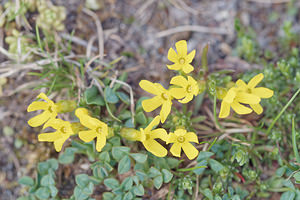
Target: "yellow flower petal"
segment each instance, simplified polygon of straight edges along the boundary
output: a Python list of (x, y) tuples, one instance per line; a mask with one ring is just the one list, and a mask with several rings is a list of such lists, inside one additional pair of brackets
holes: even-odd
[(249, 108), (243, 105), (242, 105), (236, 101), (234, 101), (231, 105), (231, 106), (236, 113), (241, 114), (248, 114), (252, 112), (253, 111)]
[(243, 80), (239, 79), (236, 83), (236, 84), (240, 89), (245, 90), (247, 89), (247, 85)]
[(219, 114), (219, 118), (225, 118), (229, 116), (230, 112), (230, 104), (225, 102), (226, 101), (222, 101), (221, 106), (220, 112)]
[(44, 124), (43, 129), (48, 128), (46, 127), (51, 127), (55, 129), (58, 129), (60, 126), (63, 120), (59, 119), (51, 119), (49, 120)]
[(84, 141), (85, 142), (89, 142), (93, 140), (97, 135), (96, 131), (92, 130), (87, 130), (89, 131), (80, 131), (78, 134), (80, 139)]
[(192, 142), (199, 143), (197, 135), (193, 132), (187, 132), (184, 136), (186, 140), (187, 141)]
[(44, 111), (44, 112), (32, 118), (28, 121), (28, 124), (33, 127), (37, 127), (42, 125), (44, 123), (49, 119), (51, 115), (50, 112), (46, 111)]
[(181, 144), (179, 143), (174, 143), (171, 148), (170, 151), (172, 154), (173, 155), (177, 157), (180, 157), (181, 155)]
[(254, 88), (252, 91), (253, 94), (261, 98), (269, 98), (273, 96), (274, 92), (271, 90), (267, 88), (261, 87), (257, 87), (259, 88)]
[(141, 80), (139, 83), (140, 87), (144, 90), (150, 93), (155, 95), (159, 95), (160, 93), (157, 89), (157, 88), (154, 83), (151, 82), (147, 80)]
[(96, 145), (96, 149), (99, 153), (105, 145), (106, 143), (106, 136), (102, 134), (101, 135), (97, 137)]
[(164, 141), (167, 141), (168, 139), (168, 135), (166, 130), (162, 128), (157, 128), (159, 129), (156, 129), (152, 131), (151, 130), (150, 137), (154, 139), (158, 138)]
[(169, 144), (169, 143), (173, 143), (177, 142), (177, 135), (175, 133), (171, 132), (170, 132), (168, 136), (168, 139), (166, 143)]
[(169, 60), (175, 63), (178, 62), (178, 56), (174, 49), (172, 48), (170, 48), (168, 52), (168, 60)]
[(189, 53), (186, 57), (186, 61), (187, 63), (191, 63), (193, 60), (195, 56), (196, 51), (194, 49), (193, 51)]
[(158, 83), (154, 83), (155, 87), (158, 92), (156, 95), (161, 95), (161, 93), (165, 93), (168, 92), (162, 85)]
[(184, 88), (173, 88), (169, 89), (169, 91), (171, 95), (172, 96), (177, 99), (181, 99), (185, 97), (187, 93)]
[(57, 131), (56, 132), (48, 133), (42, 133), (38, 135), (38, 141), (45, 141), (52, 142), (61, 138), (62, 136), (62, 134)]
[(179, 102), (184, 104), (190, 102), (193, 98), (193, 94), (189, 93), (188, 93), (184, 99), (180, 100), (179, 101)]
[(144, 147), (150, 152), (154, 155), (158, 157), (165, 157), (167, 155), (167, 151), (161, 144), (154, 140), (147, 140), (143, 142)]
[(160, 113), (161, 118), (161, 122), (164, 123), (168, 116), (171, 110), (172, 102), (170, 101), (165, 101), (162, 106)]
[(230, 88), (223, 100), (224, 101), (227, 103), (232, 103), (235, 97), (236, 97), (236, 93), (235, 88)]
[(182, 148), (184, 152), (190, 160), (192, 160), (197, 157), (198, 153), (199, 153), (197, 149), (190, 143), (184, 143), (183, 145), (182, 143)]
[(151, 112), (156, 109), (160, 106), (161, 106), (163, 102), (162, 101), (161, 97), (160, 96), (156, 96), (150, 99), (147, 99), (142, 101), (142, 106), (144, 110), (144, 111), (149, 112)]
[(39, 98), (43, 99), (49, 103), (50, 102), (54, 103), (53, 102), (53, 101), (49, 99), (46, 95), (47, 94), (41, 93), (36, 97)]
[(168, 69), (173, 70), (180, 70), (181, 69), (181, 65), (178, 63), (174, 63), (176, 64), (168, 65), (167, 64)]
[(149, 124), (145, 129), (144, 131), (147, 133), (153, 129), (153, 127), (157, 126), (160, 122), (161, 118), (159, 115), (155, 117)]
[(59, 152), (60, 152), (64, 143), (69, 137), (70, 136), (65, 136), (59, 139), (54, 141), (54, 146), (56, 151)]
[(41, 101), (36, 101), (32, 102), (29, 106), (28, 105), (27, 112), (30, 112), (38, 110), (43, 110), (47, 109), (49, 105), (48, 104), (48, 103)]
[(79, 119), (81, 124), (86, 127), (90, 129), (95, 129), (102, 125), (100, 120), (97, 119), (89, 116), (90, 115), (76, 115), (76, 112), (75, 114)]
[(188, 85), (188, 81), (182, 76), (176, 76), (172, 78), (170, 82), (170, 84), (171, 84), (183, 87), (184, 88)]
[(88, 115), (88, 110), (85, 108), (78, 108), (75, 110), (75, 114), (79, 119), (81, 116), (85, 116)]
[(193, 71), (194, 69), (194, 67), (190, 64), (185, 64), (182, 68), (183, 71), (185, 71), (183, 72), (187, 74)]
[(263, 112), (263, 109), (261, 105), (259, 104), (250, 104), (250, 106), (254, 111), (255, 112), (259, 115)]
[(185, 40), (181, 40), (175, 43), (176, 49), (178, 53), (178, 57), (185, 57), (187, 54), (187, 42)]
[(259, 97), (252, 94), (250, 94), (243, 92), (238, 92), (236, 95), (236, 96), (235, 100), (242, 103), (247, 104), (258, 104), (260, 102), (260, 98)]
[(248, 87), (253, 88), (254, 88), (258, 85), (257, 84), (261, 82), (264, 77), (265, 76), (261, 73), (257, 75), (250, 80), (248, 84)]

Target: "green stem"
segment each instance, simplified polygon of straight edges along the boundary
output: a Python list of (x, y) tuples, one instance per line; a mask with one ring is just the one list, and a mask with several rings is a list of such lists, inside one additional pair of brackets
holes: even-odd
[(216, 106), (217, 98), (215, 93), (214, 98), (214, 105), (213, 106), (214, 118), (217, 128), (222, 130), (223, 129), (221, 125), (219, 123), (217, 116), (216, 110)]
[(300, 163), (300, 158), (296, 142), (296, 138), (295, 125), (295, 117), (293, 117), (292, 122), (292, 139), (293, 149), (297, 163)]
[(300, 91), (300, 87), (289, 101), (280, 112), (272, 122), (268, 129), (266, 134), (269, 135), (270, 132), (273, 127), (277, 121), (283, 113), (290, 105), (299, 93)]

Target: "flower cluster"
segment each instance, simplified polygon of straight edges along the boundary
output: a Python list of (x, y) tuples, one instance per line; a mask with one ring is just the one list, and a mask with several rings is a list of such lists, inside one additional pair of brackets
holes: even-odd
[(198, 154), (198, 150), (190, 142), (199, 143), (197, 135), (193, 132), (188, 132), (183, 129), (178, 129), (173, 133), (168, 134), (166, 130), (162, 128), (155, 128), (159, 123), (161, 119), (161, 116), (156, 116), (145, 129), (141, 128), (140, 131), (133, 129), (129, 128), (125, 128), (121, 129), (121, 134), (124, 138), (129, 139), (135, 141), (139, 141), (143, 144), (147, 151), (151, 152), (153, 154), (158, 157), (165, 157), (168, 152), (165, 147), (160, 144), (156, 139), (160, 139), (168, 144), (170, 143), (174, 143), (171, 148), (170, 151), (174, 156), (179, 157), (181, 156), (181, 148), (190, 160), (195, 159)]
[[(262, 106), (259, 104), (261, 100), (261, 98), (269, 98), (273, 96), (273, 91), (267, 88), (261, 87), (256, 87), (262, 80), (264, 77), (262, 73), (260, 73), (251, 79), (247, 85), (243, 80), (238, 80), (233, 87), (230, 88), (224, 97), (221, 104), (221, 107), (219, 115), (220, 118), (227, 118), (230, 113), (230, 108), (232, 108), (236, 113), (241, 114), (248, 114), (252, 112), (252, 108), (257, 114), (262, 114), (263, 110)], [(247, 107), (241, 104), (249, 104), (251, 108)]]
[(97, 138), (96, 145), (96, 150), (100, 152), (106, 143), (106, 139), (108, 135), (108, 126), (103, 122), (97, 119), (92, 117), (88, 114), (88, 110), (84, 108), (76, 108), (75, 114), (78, 118), (80, 122), (78, 126), (78, 122), (73, 122), (65, 121), (61, 119), (57, 118), (58, 113), (70, 112), (74, 110), (76, 105), (74, 101), (62, 101), (55, 103), (51, 100), (43, 93), (38, 95), (37, 97), (46, 101), (35, 101), (28, 106), (27, 111), (30, 112), (38, 110), (43, 110), (42, 113), (32, 118), (28, 122), (28, 124), (33, 127), (37, 127), (44, 124), (43, 129), (51, 127), (57, 131), (49, 133), (43, 133), (38, 136), (38, 141), (44, 141), (53, 142), (55, 149), (57, 152), (61, 151), (63, 145), (68, 138), (72, 135), (78, 134), (80, 139), (86, 142), (91, 142), (95, 138)]
[(177, 54), (174, 49), (170, 48), (168, 54), (168, 59), (175, 63), (172, 65), (167, 65), (168, 68), (172, 70), (176, 70), (180, 72), (185, 75), (179, 75), (172, 78), (170, 82), (173, 86), (169, 89), (165, 89), (161, 84), (157, 83), (153, 83), (149, 81), (145, 80), (140, 81), (139, 85), (143, 89), (151, 94), (156, 95), (153, 98), (142, 101), (142, 107), (146, 112), (150, 112), (156, 109), (161, 106), (160, 116), (161, 118), (161, 122), (164, 123), (168, 116), (171, 110), (172, 104), (172, 99), (178, 99), (180, 103), (187, 103), (191, 101), (194, 96), (198, 95), (199, 91), (199, 87), (197, 81), (191, 76), (187, 76), (187, 74), (193, 71), (194, 67), (190, 64), (195, 56), (195, 49), (187, 55), (187, 43), (184, 39), (175, 44), (177, 52)]

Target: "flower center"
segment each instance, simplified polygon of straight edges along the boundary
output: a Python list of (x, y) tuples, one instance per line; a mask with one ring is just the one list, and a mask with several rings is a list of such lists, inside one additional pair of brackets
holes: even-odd
[(179, 61), (180, 64), (184, 64), (185, 63), (185, 59), (184, 58), (180, 58)]
[(48, 110), (50, 113), (54, 112), (54, 110), (52, 106), (50, 106), (49, 105)]
[(190, 85), (188, 85), (186, 89), (187, 92), (190, 93), (192, 92), (192, 86)]
[(62, 132), (60, 133), (66, 134), (67, 132), (67, 131), (66, 127), (62, 126), (64, 127), (61, 127), (60, 131)]
[(177, 136), (177, 140), (179, 143), (183, 143), (185, 140), (185, 138), (183, 136), (179, 136), (178, 138)]
[(146, 134), (146, 140), (149, 140), (150, 139), (150, 135), (148, 134)]
[(248, 88), (247, 91), (247, 93), (252, 93), (252, 89)]
[(161, 96), (164, 100), (168, 100), (169, 96), (168, 94), (164, 93), (163, 92)]
[(97, 127), (96, 130), (97, 133), (101, 134), (102, 132), (102, 127)]

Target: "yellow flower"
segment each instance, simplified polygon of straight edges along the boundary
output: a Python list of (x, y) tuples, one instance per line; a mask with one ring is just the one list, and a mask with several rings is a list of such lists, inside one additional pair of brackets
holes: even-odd
[[(271, 90), (267, 88), (261, 87), (256, 87), (261, 81), (264, 77), (265, 76), (261, 73), (251, 79), (247, 85), (243, 80), (239, 80), (236, 82), (237, 86), (247, 93), (252, 94), (259, 97), (260, 98), (268, 98), (272, 97), (274, 92)], [(264, 111), (263, 110), (262, 106), (258, 103), (256, 104), (250, 104), (251, 108), (258, 114), (260, 114)]]
[(181, 156), (181, 150), (182, 148), (184, 152), (190, 160), (194, 159), (198, 154), (199, 153), (197, 149), (189, 142), (192, 142), (199, 143), (197, 135), (193, 132), (188, 132), (184, 129), (177, 129), (173, 134), (172, 131), (169, 135), (168, 141), (167, 144), (170, 143), (174, 143), (171, 148), (170, 151), (174, 156), (179, 157)]
[(38, 135), (38, 139), (39, 141), (43, 141), (54, 142), (54, 146), (56, 151), (59, 152), (61, 151), (63, 144), (70, 136), (74, 134), (72, 128), (71, 123), (67, 121), (64, 121), (60, 119), (54, 119), (50, 120), (45, 124), (43, 129), (49, 127), (56, 129), (56, 131), (51, 133), (43, 133)]
[(91, 130), (84, 131), (80, 131), (78, 134), (80, 139), (84, 141), (85, 142), (90, 142), (95, 138), (97, 137), (96, 145), (96, 149), (99, 153), (105, 145), (106, 143), (106, 138), (108, 135), (108, 125), (99, 120), (90, 116), (89, 117), (88, 110), (84, 108), (79, 108), (75, 110), (75, 114), (79, 119), (81, 124), (86, 127), (90, 129)]
[[(173, 97), (169, 90), (167, 90), (161, 85), (157, 83), (153, 83), (149, 81), (145, 80), (141, 80), (139, 84), (141, 88), (150, 93), (156, 95), (155, 97), (142, 101), (142, 106), (143, 108), (146, 112), (150, 112), (156, 109), (161, 106), (162, 106), (160, 113), (161, 118), (161, 122), (164, 123), (169, 114), (171, 110)], [(175, 94), (173, 94), (175, 98), (179, 97), (180, 98), (179, 94), (173, 93)]]
[(158, 125), (160, 121), (160, 116), (156, 116), (151, 122), (145, 129), (140, 128), (140, 134), (139, 138), (136, 139), (140, 141), (141, 141), (146, 149), (153, 154), (158, 157), (163, 157), (167, 155), (167, 150), (159, 143), (154, 139), (157, 139), (158, 138), (164, 141), (167, 141), (168, 135), (165, 129), (161, 128), (156, 129), (152, 130), (153, 128), (154, 127)]
[(249, 108), (239, 103), (250, 104), (257, 104), (260, 102), (260, 98), (252, 94), (247, 93), (237, 87), (231, 87), (223, 99), (221, 105), (220, 113), (219, 114), (219, 118), (226, 118), (230, 113), (230, 106), (236, 113), (241, 114), (248, 114), (252, 112), (253, 111)]
[(33, 127), (37, 127), (42, 125), (43, 124), (47, 121), (51, 119), (55, 119), (57, 115), (57, 107), (54, 103), (54, 102), (49, 99), (44, 93), (40, 93), (37, 97), (38, 98), (40, 98), (46, 101), (47, 102), (41, 101), (35, 101), (30, 104), (27, 109), (27, 112), (30, 112), (38, 110), (45, 110), (42, 113), (32, 118), (28, 121), (28, 124)]
[(181, 97), (182, 99), (184, 96), (184, 99), (178, 101), (181, 103), (187, 103), (193, 99), (194, 98), (192, 97), (197, 95), (199, 91), (199, 87), (197, 81), (196, 81), (190, 76), (187, 77), (187, 81), (183, 76), (176, 76), (172, 78), (170, 83), (181, 87), (179, 88), (174, 88), (170, 89), (170, 93), (174, 96), (176, 95)]
[(168, 59), (175, 63), (172, 65), (167, 65), (167, 67), (171, 70), (183, 70), (185, 74), (189, 73), (194, 70), (194, 67), (190, 64), (195, 56), (195, 50), (194, 50), (188, 54), (187, 53), (187, 42), (184, 40), (180, 40), (182, 41), (179, 41), (175, 44), (177, 52), (177, 54), (173, 48), (170, 48), (168, 52)]

